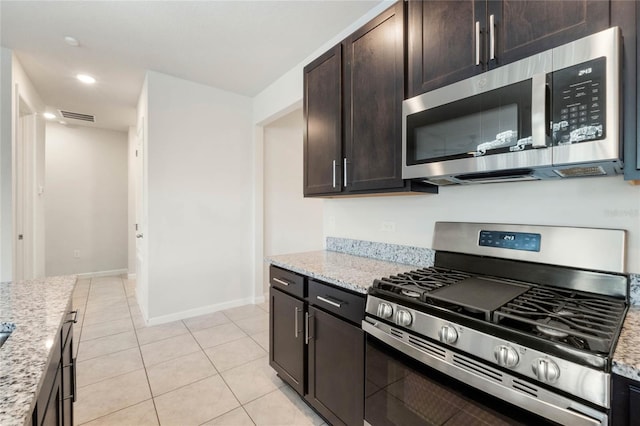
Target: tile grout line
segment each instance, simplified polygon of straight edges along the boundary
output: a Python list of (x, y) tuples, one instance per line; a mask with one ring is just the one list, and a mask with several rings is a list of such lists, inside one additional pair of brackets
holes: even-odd
[[(150, 398), (136, 403), (105, 414), (89, 420), (86, 422), (78, 425), (80, 426), (115, 413), (134, 406), (147, 401), (150, 399), (153, 400), (153, 397), (147, 376), (147, 383), (149, 387)], [(139, 370), (135, 370), (129, 372), (101, 380), (92, 384), (84, 386), (80, 389), (108, 380), (128, 374)], [(146, 377), (146, 369), (144, 364), (144, 360), (141, 353), (139, 343), (137, 347), (141, 358), (145, 372)], [(158, 424), (160, 424), (157, 412), (154, 401), (152, 401), (154, 405), (154, 410), (156, 414), (156, 418), (158, 419)], [(124, 289), (124, 284), (121, 277), (115, 277), (120, 280), (120, 282)], [(137, 342), (137, 335), (135, 332), (135, 327), (133, 327), (135, 336)], [(130, 312), (130, 307), (126, 301), (126, 297), (125, 302)], [(131, 347), (123, 350), (130, 350), (135, 348)], [(130, 314), (130, 319), (132, 322), (131, 315), (131, 311)], [(95, 340), (96, 339), (91, 339), (88, 341)], [(108, 338), (110, 336), (103, 336)], [(125, 291), (125, 297), (126, 295), (126, 288)], [(116, 353), (123, 351), (113, 352)], [(121, 333), (116, 334), (122, 334), (126, 332)], [(111, 355), (110, 353), (105, 355)], [(91, 359), (99, 358), (95, 357)], [(100, 356), (105, 356), (104, 354)]]
[[(133, 319), (131, 309), (131, 307), (128, 302), (128, 298), (126, 292), (126, 287), (125, 290), (125, 302), (128, 308), (130, 315), (133, 327), (134, 334), (138, 345), (137, 347), (141, 358), (150, 395), (157, 421), (159, 426), (161, 424), (155, 400), (152, 389), (150, 383), (149, 377), (146, 364), (141, 350), (141, 346), (138, 337), (137, 329), (133, 323)], [(123, 285), (124, 288), (124, 281), (122, 281)], [(136, 301), (137, 304), (137, 298)]]

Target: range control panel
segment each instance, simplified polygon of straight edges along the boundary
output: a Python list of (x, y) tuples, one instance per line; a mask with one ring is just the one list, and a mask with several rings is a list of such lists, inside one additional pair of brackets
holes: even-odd
[(553, 121), (552, 125), (554, 145), (560, 145), (605, 139), (605, 103), (606, 59), (602, 57), (593, 60), (557, 71), (553, 73)]
[(506, 249), (540, 252), (541, 235), (534, 233), (508, 232), (498, 231), (480, 230), (478, 245), (482, 246)]

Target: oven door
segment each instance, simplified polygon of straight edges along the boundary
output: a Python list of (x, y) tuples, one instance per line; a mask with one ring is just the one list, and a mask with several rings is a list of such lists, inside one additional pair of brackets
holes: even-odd
[(479, 173), (520, 170), (520, 174), (527, 175), (523, 169), (552, 165), (552, 159), (549, 123), (551, 119), (548, 104), (550, 92), (551, 52), (549, 51), (407, 100), (403, 102), (403, 178), (430, 178), (448, 176), (461, 181), (472, 180)]
[[(542, 425), (563, 424), (596, 426), (608, 424), (608, 416), (604, 413), (590, 408), (559, 395), (552, 403), (535, 401), (540, 416), (525, 408), (530, 402), (525, 395), (504, 395), (498, 384), (494, 386), (496, 396), (490, 395), (491, 388), (486, 393), (471, 385), (475, 385), (479, 376), (468, 374), (467, 380), (455, 378), (444, 372), (453, 372), (455, 368), (445, 361), (448, 357), (446, 348), (438, 351), (437, 345), (426, 346), (424, 340), (413, 336), (408, 339), (417, 343), (415, 347), (398, 339), (384, 330), (387, 326), (378, 322), (373, 325), (368, 317), (362, 324), (366, 332), (365, 407), (365, 425), (379, 426), (444, 425)], [(431, 367), (424, 361), (431, 358), (438, 361)], [(481, 364), (477, 362), (471, 368), (482, 369)], [(487, 374), (491, 367), (479, 374)], [(458, 357), (461, 364), (464, 357)]]

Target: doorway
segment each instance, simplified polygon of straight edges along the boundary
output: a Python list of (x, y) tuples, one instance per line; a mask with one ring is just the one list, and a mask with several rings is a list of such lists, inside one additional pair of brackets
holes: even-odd
[[(323, 249), (323, 200), (303, 197), (303, 127), (304, 123), (302, 109), (297, 109), (264, 127), (264, 253), (265, 256)], [(268, 293), (268, 278), (263, 283), (263, 293)], [(268, 265), (264, 264), (264, 277), (268, 277)]]

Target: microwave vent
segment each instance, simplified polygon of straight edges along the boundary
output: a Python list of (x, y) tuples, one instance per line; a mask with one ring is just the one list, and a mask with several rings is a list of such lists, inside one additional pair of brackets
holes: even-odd
[(555, 173), (564, 178), (567, 177), (576, 177), (597, 176), (601, 176), (607, 174), (603, 167), (598, 166), (594, 167), (574, 167), (558, 170), (554, 170)]
[(450, 185), (454, 185), (458, 183), (445, 178), (439, 178), (434, 179), (424, 180), (425, 183), (441, 186)]

